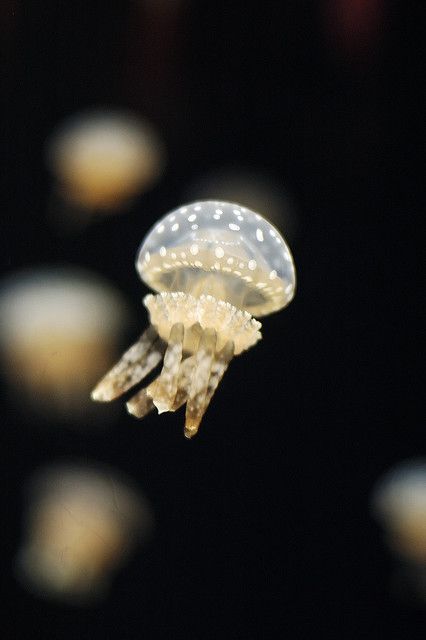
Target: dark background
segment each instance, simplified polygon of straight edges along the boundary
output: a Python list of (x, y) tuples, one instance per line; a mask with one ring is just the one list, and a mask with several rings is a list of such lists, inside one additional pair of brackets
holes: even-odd
[[(424, 454), (424, 433), (420, 422), (419, 341), (420, 278), (416, 247), (422, 211), (420, 133), (423, 112), (425, 7), (422, 2), (360, 2), (339, 0), (316, 2), (182, 2), (161, 16), (142, 2), (24, 2), (10, 0), (2, 5), (3, 43), (6, 52), (3, 79), (6, 102), (1, 258), (6, 275), (22, 267), (64, 262), (84, 266), (103, 274), (125, 293), (137, 316), (133, 336), (147, 323), (140, 299), (146, 291), (134, 271), (135, 251), (149, 227), (168, 210), (180, 204), (187, 184), (209, 169), (226, 165), (254, 167), (268, 172), (285, 185), (297, 204), (297, 234), (291, 244), (298, 272), (298, 294), (287, 310), (263, 319), (263, 341), (232, 364), (205, 417), (199, 435), (190, 442), (183, 437), (183, 414), (151, 415), (139, 424), (122, 410), (113, 428), (101, 433), (44, 430), (23, 419), (5, 399), (2, 406), (4, 512), (2, 638), (245, 638), (424, 638), (425, 611), (391, 597), (392, 560), (368, 509), (371, 490), (378, 477), (399, 460)], [(153, 505), (157, 520), (156, 535), (116, 576), (107, 602), (86, 609), (52, 604), (27, 593), (14, 581), (11, 562), (21, 535), (22, 489), (29, 475), (42, 464), (67, 456), (107, 463), (127, 474), (141, 487)], [(133, 204), (125, 215), (100, 220), (76, 236), (58, 237), (45, 215), (52, 182), (43, 159), (43, 144), (57, 122), (83, 108), (104, 105), (130, 108), (152, 120), (162, 133), (169, 151), (169, 166), (160, 184)]]

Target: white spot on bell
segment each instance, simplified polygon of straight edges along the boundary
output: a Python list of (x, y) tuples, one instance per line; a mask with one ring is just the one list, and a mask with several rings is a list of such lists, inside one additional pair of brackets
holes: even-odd
[(224, 255), (224, 250), (220, 247), (216, 247), (215, 250), (215, 254), (217, 258), (222, 258)]

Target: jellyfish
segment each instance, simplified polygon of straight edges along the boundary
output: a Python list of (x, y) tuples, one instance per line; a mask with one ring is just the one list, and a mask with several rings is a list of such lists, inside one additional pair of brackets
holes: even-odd
[(61, 195), (65, 200), (86, 210), (95, 210), (105, 213), (116, 211), (131, 198), (149, 189), (159, 178), (163, 171), (165, 159), (164, 145), (152, 125), (127, 113), (111, 110), (93, 110), (75, 116), (67, 120), (53, 134), (47, 143), (47, 162), (50, 169), (57, 179)]
[(154, 226), (143, 241), (137, 255), (136, 268), (141, 278), (156, 294), (149, 294), (142, 300), (150, 315), (150, 326), (97, 385), (91, 394), (95, 401), (111, 401), (137, 385), (162, 362), (161, 372), (152, 382), (137, 392), (127, 403), (129, 413), (140, 419), (156, 406), (159, 413), (176, 410), (186, 403), (185, 436), (189, 439), (197, 433), (201, 420), (232, 358), (245, 352), (261, 339), (261, 324), (256, 318), (281, 310), (292, 300), (295, 290), (295, 269), (290, 251), (282, 235), (261, 215), (239, 204), (209, 200), (188, 204), (170, 212)]
[[(119, 292), (106, 281), (90, 271), (66, 266), (52, 265), (34, 269), (28, 269), (11, 274), (0, 282), (0, 360), (3, 374), (17, 405), (43, 418), (76, 423), (86, 423), (90, 406), (89, 401), (85, 402), (90, 390), (95, 382), (118, 352), (120, 338), (130, 319), (126, 303)], [(103, 412), (90, 412), (91, 417), (103, 418)]]
[(373, 492), (372, 499), (372, 505), (374, 514), (384, 527), (387, 533), (389, 545), (396, 554), (417, 563), (421, 563), (426, 571), (426, 458), (419, 458), (404, 461), (393, 468), (379, 480)]
[(371, 498), (371, 505), (373, 514), (382, 527), (389, 550), (393, 556), (391, 590), (396, 597), (415, 605), (426, 606), (426, 457), (410, 459), (400, 462), (384, 474), (375, 485)]
[(27, 502), (24, 539), (16, 558), (16, 576), (25, 587), (45, 597), (80, 603), (85, 603), (105, 596), (114, 572), (123, 565), (138, 542), (143, 542), (151, 535), (154, 524), (153, 514), (150, 506), (141, 492), (108, 468), (76, 463), (58, 463), (38, 471), (31, 479), (27, 491)]
[(239, 202), (243, 205), (253, 210), (261, 209), (268, 212), (268, 220), (279, 228), (285, 228), (287, 240), (291, 241), (297, 234), (297, 206), (293, 198), (281, 181), (278, 182), (273, 175), (259, 168), (248, 168), (243, 166), (237, 167), (233, 165), (216, 168), (200, 175), (185, 188), (184, 192), (188, 200), (208, 200), (212, 194), (217, 198), (234, 202)]

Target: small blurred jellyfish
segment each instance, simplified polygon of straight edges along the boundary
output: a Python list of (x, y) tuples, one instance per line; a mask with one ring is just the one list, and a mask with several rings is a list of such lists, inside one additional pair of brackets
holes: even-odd
[(50, 267), (36, 270), (27, 270), (10, 276), (0, 284), (0, 352), (3, 374), (18, 405), (30, 410), (49, 421), (59, 419), (71, 422), (96, 416), (87, 398), (89, 390), (104, 368), (111, 363), (120, 345), (120, 339), (129, 321), (129, 314), (122, 296), (102, 279), (91, 273), (81, 269), (63, 267), (59, 268)]
[(405, 461), (394, 467), (379, 480), (373, 492), (372, 499), (372, 507), (374, 515), (382, 524), (386, 532), (388, 546), (399, 561), (399, 566), (397, 578), (397, 588), (407, 596), (411, 590), (413, 597), (421, 601), (426, 605), (426, 458), (420, 458)]
[(95, 110), (82, 113), (67, 119), (52, 135), (48, 141), (46, 153), (48, 166), (57, 179), (59, 192), (64, 201), (69, 203), (75, 216), (83, 215), (87, 218), (88, 212), (98, 211), (104, 213), (113, 212), (125, 206), (131, 198), (149, 189), (161, 176), (165, 162), (165, 150), (162, 142), (151, 124), (132, 115), (111, 110)]
[(203, 174), (195, 180), (185, 189), (184, 194), (186, 201), (217, 199), (239, 203), (254, 211), (262, 211), (265, 217), (277, 227), (286, 229), (286, 236), (291, 242), (297, 234), (297, 217), (296, 206), (286, 188), (276, 179), (262, 169), (238, 167), (222, 167)]
[(383, 0), (323, 0), (320, 8), (325, 35), (334, 52), (338, 57), (352, 62), (369, 61), (380, 44), (387, 25), (386, 15), (387, 3)]
[(77, 604), (85, 604), (106, 596), (113, 571), (122, 566), (135, 544), (149, 536), (153, 526), (153, 515), (145, 499), (134, 489), (110, 471), (89, 466), (69, 465), (56, 465), (38, 471), (32, 479), (27, 491), (27, 504), (24, 527), (25, 532), (23, 545), (16, 558), (16, 574), (22, 584), (39, 595)]

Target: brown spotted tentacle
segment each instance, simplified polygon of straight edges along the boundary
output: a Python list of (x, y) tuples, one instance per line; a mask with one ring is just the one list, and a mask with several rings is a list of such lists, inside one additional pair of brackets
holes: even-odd
[(139, 419), (144, 418), (148, 413), (154, 409), (154, 404), (151, 397), (147, 393), (147, 389), (143, 388), (129, 400), (126, 404), (127, 409), (129, 413)]
[(217, 336), (215, 329), (207, 328), (202, 334), (196, 355), (196, 362), (189, 390), (186, 410), (185, 427), (185, 436), (189, 438), (193, 437), (198, 430), (204, 412), (204, 408), (212, 366), (215, 355), (215, 351)]
[(212, 363), (211, 372), (206, 395), (203, 412), (205, 412), (216, 390), (234, 355), (234, 344), (232, 341), (228, 341), (220, 352), (216, 354)]
[(173, 405), (178, 388), (179, 370), (182, 358), (184, 334), (184, 325), (181, 323), (176, 323), (171, 330), (168, 342), (168, 346), (164, 356), (163, 367), (161, 373), (156, 379), (147, 389), (147, 393), (152, 399), (159, 413), (170, 411)]
[(113, 400), (123, 394), (146, 377), (162, 360), (166, 347), (165, 343), (160, 339), (155, 329), (151, 325), (142, 335), (137, 342), (128, 349), (119, 361), (106, 375), (98, 384), (92, 392), (91, 396), (93, 400), (105, 402)]

